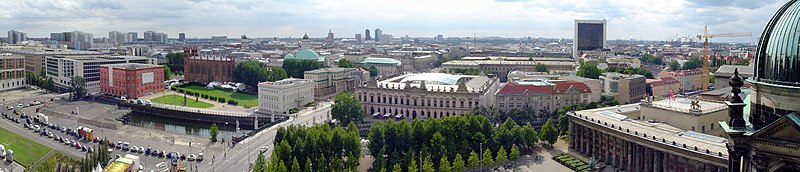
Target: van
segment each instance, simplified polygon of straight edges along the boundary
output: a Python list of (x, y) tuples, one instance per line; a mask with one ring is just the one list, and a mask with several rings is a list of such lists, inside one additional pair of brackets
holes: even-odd
[(5, 158), (6, 156), (5, 148), (4, 145), (0, 144), (0, 157)]
[(6, 157), (6, 161), (9, 162), (13, 162), (14, 156), (14, 151), (10, 149), (9, 149)]
[(49, 119), (48, 116), (45, 115), (41, 113), (36, 113), (35, 120), (40, 122), (41, 123), (49, 123)]

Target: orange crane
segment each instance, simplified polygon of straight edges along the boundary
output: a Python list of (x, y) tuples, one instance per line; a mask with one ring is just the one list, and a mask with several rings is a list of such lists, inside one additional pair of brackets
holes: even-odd
[(699, 39), (704, 40), (703, 49), (703, 57), (702, 74), (703, 82), (702, 86), (702, 90), (705, 91), (708, 89), (709, 81), (708, 76), (709, 78), (708, 64), (709, 56), (708, 52), (709, 38), (722, 37), (741, 37), (752, 36), (752, 33), (747, 32), (733, 33), (724, 33), (708, 34), (708, 28), (707, 24), (704, 28), (704, 30), (703, 35), (697, 35), (698, 40)]

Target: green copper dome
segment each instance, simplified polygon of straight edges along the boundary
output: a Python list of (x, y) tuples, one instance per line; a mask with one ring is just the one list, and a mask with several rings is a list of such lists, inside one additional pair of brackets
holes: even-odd
[(771, 84), (789, 86), (800, 86), (800, 31), (800, 26), (800, 3), (796, 0), (792, 0), (780, 8), (768, 23), (761, 36), (756, 53), (755, 66), (756, 72), (753, 77), (754, 81)]
[(284, 56), (284, 59), (290, 59), (307, 60), (311, 60), (324, 61), (324, 58), (320, 56), (314, 51), (306, 48), (307, 49), (303, 49), (297, 52), (293, 55), (292, 54), (288, 54)]

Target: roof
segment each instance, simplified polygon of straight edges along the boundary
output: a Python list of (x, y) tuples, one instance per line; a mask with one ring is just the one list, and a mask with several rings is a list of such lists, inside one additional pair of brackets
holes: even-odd
[(654, 87), (656, 87), (671, 84), (679, 84), (681, 83), (677, 80), (671, 77), (662, 77), (662, 78), (655, 80), (649, 79), (648, 78), (646, 82), (650, 84)]
[(754, 73), (754, 68), (753, 66), (733, 65), (723, 65), (718, 68), (718, 70), (713, 74), (716, 76), (732, 76), (734, 72), (735, 69), (738, 69), (739, 74), (743, 76), (752, 76)]
[(455, 85), (457, 82), (461, 77), (460, 76), (442, 73), (422, 73), (418, 74), (410, 74), (408, 75), (400, 81), (402, 83), (412, 81), (410, 82), (417, 81), (425, 81), (430, 84), (438, 84)]
[(586, 85), (582, 82), (569, 80), (571, 81), (555, 81), (553, 85), (529, 85), (519, 84), (514, 82), (510, 82), (504, 85), (496, 94), (522, 94), (528, 92), (540, 93), (551, 94), (562, 94), (571, 88), (576, 90), (581, 93), (591, 93), (591, 89)]
[(289, 59), (308, 60), (313, 60), (324, 61), (324, 57), (319, 56), (318, 53), (313, 50), (306, 48), (307, 49), (303, 49), (297, 52), (293, 55), (292, 54), (288, 54), (284, 56), (284, 59)]
[[(620, 114), (616, 110), (622, 108), (639, 108), (639, 103), (578, 111), (567, 114), (573, 117), (569, 120), (580, 120), (594, 124), (602, 127), (604, 126), (610, 128), (617, 134), (622, 134), (645, 139), (651, 145), (660, 145), (673, 147), (677, 149), (699, 154), (710, 156), (715, 158), (728, 159), (728, 153), (725, 138), (680, 129), (670, 125), (662, 123), (654, 123), (646, 121), (636, 120)], [(705, 153), (707, 149), (710, 153)], [(685, 143), (686, 147), (682, 147)], [(693, 149), (697, 146), (697, 150)]]
[(759, 69), (755, 70), (760, 73), (754, 76), (754, 81), (785, 86), (791, 86), (796, 87), (800, 86), (800, 53), (797, 49), (797, 45), (800, 44), (800, 40), (795, 32), (800, 29), (797, 23), (800, 19), (800, 1), (791, 0), (781, 7), (769, 21), (763, 31), (757, 46), (756, 53), (755, 64), (758, 64)]
[(370, 57), (366, 57), (359, 63), (374, 64), (394, 64), (398, 65), (402, 64), (401, 62), (395, 59), (389, 58)]
[(331, 68), (322, 68), (314, 70), (303, 72), (306, 74), (310, 74), (327, 73), (332, 73), (349, 72), (357, 69), (355, 68), (345, 68), (333, 67)]
[(135, 69), (154, 68), (159, 68), (163, 66), (150, 64), (132, 63), (123, 63), (121, 64), (116, 64), (100, 65), (114, 68), (131, 69)]

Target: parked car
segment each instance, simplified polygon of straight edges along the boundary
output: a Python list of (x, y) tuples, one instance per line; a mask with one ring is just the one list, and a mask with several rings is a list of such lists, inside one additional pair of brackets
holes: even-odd
[(6, 156), (5, 147), (4, 145), (0, 144), (0, 157), (5, 158)]
[(137, 149), (137, 153), (141, 154), (144, 153), (144, 148), (142, 147), (140, 147)]
[(147, 147), (144, 152), (146, 155), (152, 154), (151, 153), (152, 150), (151, 147)]
[(128, 151), (130, 147), (129, 146), (130, 144), (128, 142), (124, 142), (122, 145), (122, 149), (126, 151)]
[(202, 152), (198, 154), (197, 161), (203, 161), (203, 153)]
[(189, 161), (195, 161), (196, 159), (196, 155), (195, 154), (191, 154), (187, 159)]

